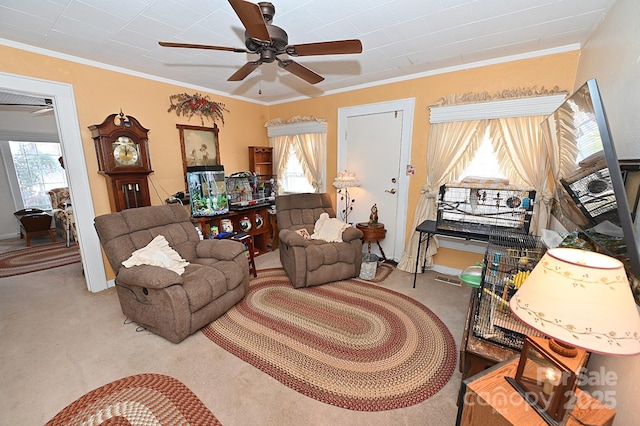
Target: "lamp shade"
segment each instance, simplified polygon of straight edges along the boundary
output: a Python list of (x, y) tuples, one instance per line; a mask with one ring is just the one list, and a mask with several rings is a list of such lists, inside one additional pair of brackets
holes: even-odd
[(555, 248), (547, 251), (510, 301), (511, 310), (519, 319), (548, 336), (555, 339), (596, 353), (620, 355), (634, 355), (640, 353), (640, 317), (623, 264), (616, 259), (602, 254), (570, 248)]
[(339, 172), (338, 176), (334, 179), (333, 186), (339, 189), (346, 188), (359, 187), (360, 183), (354, 172), (353, 173), (346, 171)]

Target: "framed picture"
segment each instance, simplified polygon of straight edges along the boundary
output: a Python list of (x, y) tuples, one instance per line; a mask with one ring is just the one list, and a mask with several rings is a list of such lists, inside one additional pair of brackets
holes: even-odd
[(218, 127), (214, 124), (214, 128), (176, 124), (179, 131), (183, 163), (183, 171), (186, 177), (187, 167), (220, 165)]

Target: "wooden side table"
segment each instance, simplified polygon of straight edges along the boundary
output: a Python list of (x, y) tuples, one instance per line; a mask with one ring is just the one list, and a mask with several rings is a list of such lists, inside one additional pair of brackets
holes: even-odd
[(385, 238), (386, 233), (386, 229), (384, 228), (384, 224), (380, 223), (374, 224), (369, 224), (368, 222), (356, 223), (356, 228), (361, 230), (363, 233), (362, 242), (368, 244), (368, 254), (371, 250), (371, 243), (377, 243), (383, 258), (386, 262), (386, 256), (379, 242), (381, 240)]
[[(457, 426), (490, 425), (495, 426), (512, 425), (547, 426), (547, 424), (513, 387), (505, 380), (505, 376), (514, 378), (520, 356), (517, 356), (463, 381), (463, 388), (461, 399), (458, 404)], [(578, 426), (586, 424), (597, 426), (612, 426), (616, 412), (582, 390), (576, 389), (577, 401), (566, 422), (566, 426)]]
[(248, 256), (249, 270), (252, 275), (256, 278), (257, 276), (257, 272), (255, 264), (255, 260), (253, 239), (250, 235), (243, 233), (234, 233), (230, 238), (231, 240), (238, 241), (244, 243), (246, 247), (248, 252)]
[(52, 241), (53, 242), (57, 242), (51, 228), (52, 222), (52, 217), (41, 209), (29, 208), (15, 212), (14, 215), (18, 221), (20, 228), (20, 238), (26, 238), (26, 246), (30, 248), (31, 242), (31, 236), (37, 236), (48, 234)]

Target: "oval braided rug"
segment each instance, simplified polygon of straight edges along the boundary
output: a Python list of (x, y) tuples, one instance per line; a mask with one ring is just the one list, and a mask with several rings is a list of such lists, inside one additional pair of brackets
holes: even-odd
[(414, 405), (437, 393), (451, 377), (457, 360), (454, 338), (439, 318), (423, 305), (408, 297), (357, 279), (346, 280), (304, 289), (294, 289), (282, 269), (259, 271), (258, 277), (250, 282), (250, 291), (243, 300), (203, 330), (204, 334), (223, 348), (300, 393), (329, 404), (360, 411), (381, 411)]
[(0, 254), (0, 278), (8, 277), (23, 274), (44, 270), (67, 265), (81, 261), (80, 253), (77, 244), (67, 248), (65, 242), (60, 242), (41, 245)]

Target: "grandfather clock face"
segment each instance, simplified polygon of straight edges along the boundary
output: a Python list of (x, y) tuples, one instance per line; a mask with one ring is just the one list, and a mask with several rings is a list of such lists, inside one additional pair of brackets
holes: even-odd
[(141, 157), (139, 144), (135, 142), (128, 136), (119, 136), (112, 144), (114, 163), (115, 167), (122, 167), (141, 166)]
[(94, 142), (98, 159), (99, 173), (105, 175), (112, 211), (120, 211), (125, 209), (151, 205), (147, 177), (152, 172), (148, 146), (148, 129), (144, 128), (135, 118), (122, 113), (109, 115), (102, 124), (89, 126)]

